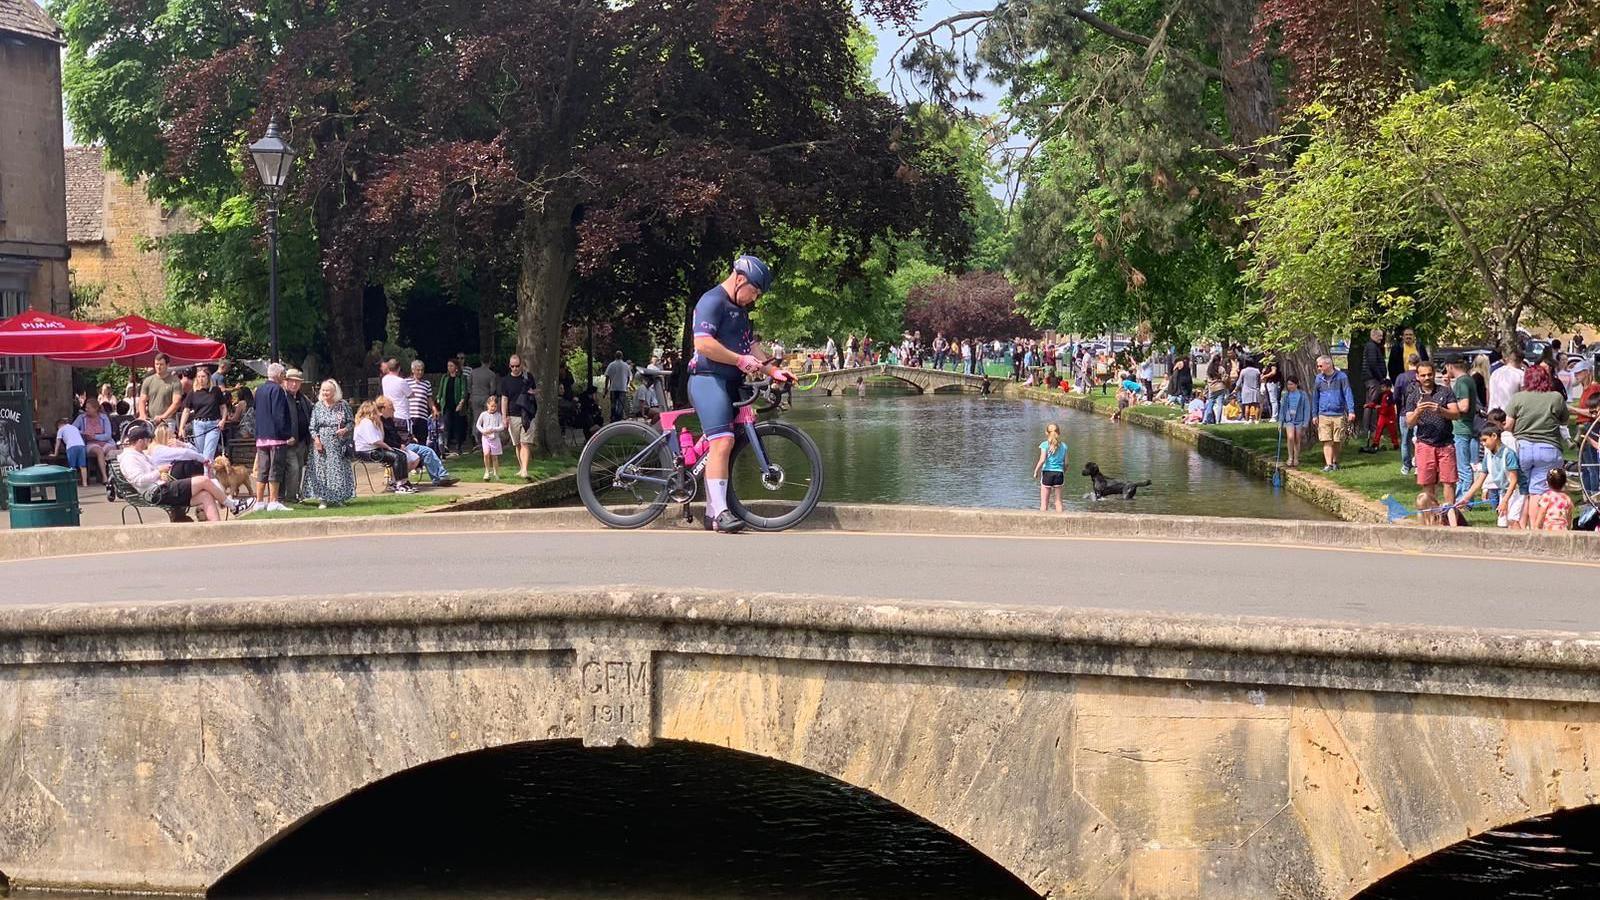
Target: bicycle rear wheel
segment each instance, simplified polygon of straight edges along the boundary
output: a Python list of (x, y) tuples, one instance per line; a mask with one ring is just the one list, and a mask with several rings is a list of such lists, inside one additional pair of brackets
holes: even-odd
[(1580, 491), (1588, 504), (1600, 508), (1600, 449), (1596, 449), (1593, 442), (1600, 442), (1600, 419), (1596, 419), (1580, 431), (1579, 452)]
[[(798, 524), (811, 514), (820, 499), (823, 487), (822, 464), (819, 451), (810, 437), (798, 428), (781, 422), (763, 422), (755, 425), (755, 432), (770, 466), (766, 472), (762, 471), (759, 456), (742, 434), (732, 453), (727, 501), (730, 509), (752, 529), (760, 531), (781, 531)], [(747, 504), (757, 504), (760, 508), (754, 511)]]
[(607, 526), (626, 529), (642, 527), (661, 515), (669, 499), (666, 485), (640, 481), (640, 476), (666, 481), (676, 472), (676, 464), (664, 440), (653, 452), (639, 456), (660, 439), (662, 432), (640, 421), (618, 421), (601, 428), (586, 444), (578, 462), (577, 485), (581, 500), (590, 513)]

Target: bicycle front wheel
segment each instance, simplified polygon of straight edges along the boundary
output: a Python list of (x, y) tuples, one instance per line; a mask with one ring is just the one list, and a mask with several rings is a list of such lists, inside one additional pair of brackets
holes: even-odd
[(618, 421), (601, 428), (586, 444), (578, 462), (577, 485), (582, 503), (594, 517), (610, 527), (628, 529), (642, 527), (657, 518), (665, 509), (668, 499), (667, 481), (676, 471), (675, 461), (657, 429), (638, 421)]
[[(752, 529), (760, 531), (781, 531), (798, 524), (811, 514), (820, 499), (823, 487), (822, 463), (817, 447), (807, 434), (794, 426), (779, 422), (761, 422), (754, 427), (761, 454), (741, 435), (731, 457), (727, 501), (730, 509)], [(764, 455), (767, 462), (765, 470), (760, 462)]]

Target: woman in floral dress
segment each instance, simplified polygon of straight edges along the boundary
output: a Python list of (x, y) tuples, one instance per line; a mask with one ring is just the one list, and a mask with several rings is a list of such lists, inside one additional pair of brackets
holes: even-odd
[(349, 405), (343, 400), (341, 388), (330, 378), (321, 385), (318, 402), (313, 407), (310, 424), (313, 441), (311, 475), (312, 494), (319, 500), (319, 508), (345, 505), (354, 495), (354, 478), (351, 460), (353, 422)]

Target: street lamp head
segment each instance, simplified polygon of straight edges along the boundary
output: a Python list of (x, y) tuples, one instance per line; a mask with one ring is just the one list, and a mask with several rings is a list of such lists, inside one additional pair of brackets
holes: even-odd
[(264, 137), (248, 146), (263, 184), (274, 190), (282, 188), (286, 181), (295, 155), (291, 147), (283, 140), (274, 118), (270, 123)]

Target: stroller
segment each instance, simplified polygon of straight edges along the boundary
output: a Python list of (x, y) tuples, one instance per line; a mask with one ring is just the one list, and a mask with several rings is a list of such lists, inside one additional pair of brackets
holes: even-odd
[(442, 460), (448, 455), (446, 424), (442, 415), (436, 415), (429, 418), (425, 444), (437, 454)]

